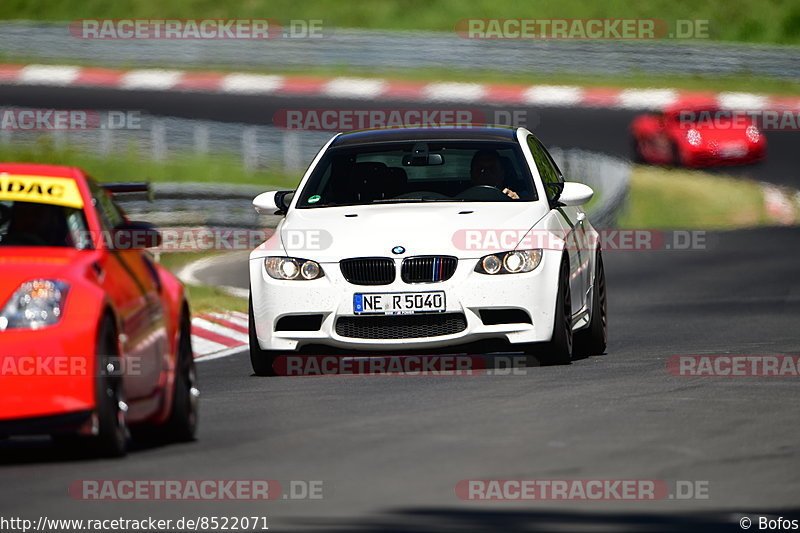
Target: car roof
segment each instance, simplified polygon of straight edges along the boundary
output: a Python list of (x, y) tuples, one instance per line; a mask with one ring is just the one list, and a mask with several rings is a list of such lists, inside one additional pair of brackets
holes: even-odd
[(352, 131), (341, 134), (335, 138), (330, 147), (337, 147), (389, 142), (410, 142), (444, 140), (489, 141), (515, 141), (517, 129), (512, 127), (494, 126), (471, 126), (464, 126), (398, 127)]
[(30, 163), (18, 163), (0, 162), (0, 173), (54, 177), (60, 177), (78, 179), (83, 176), (82, 172), (76, 167), (67, 166)]

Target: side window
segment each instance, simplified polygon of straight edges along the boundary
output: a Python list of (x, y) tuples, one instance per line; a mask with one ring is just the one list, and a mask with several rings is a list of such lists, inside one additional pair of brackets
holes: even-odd
[(103, 224), (109, 229), (113, 228), (120, 224), (125, 218), (120, 210), (114, 203), (107, 191), (101, 187), (90, 181), (90, 187), (95, 206), (98, 214)]
[(535, 137), (532, 135), (528, 137), (527, 141), (543, 183), (548, 200), (551, 203), (557, 200), (563, 189), (563, 177), (555, 164), (549, 154)]

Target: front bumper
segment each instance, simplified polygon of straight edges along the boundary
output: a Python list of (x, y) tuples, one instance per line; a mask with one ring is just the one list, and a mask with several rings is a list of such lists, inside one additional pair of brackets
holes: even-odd
[(96, 332), (94, 320), (82, 320), (83, 316), (65, 317), (64, 322), (37, 330), (7, 330), (0, 333), (0, 416), (0, 421), (43, 417), (95, 409), (95, 377), (97, 373), (95, 353)]
[(25, 435), (64, 434), (85, 433), (90, 435), (93, 424), (93, 410), (83, 410), (56, 415), (0, 420), (0, 436)]
[[(504, 340), (512, 344), (547, 341), (551, 339), (561, 252), (546, 250), (539, 266), (531, 272), (522, 274), (487, 275), (474, 272), (478, 259), (461, 259), (453, 276), (445, 282), (405, 284), (399, 277), (391, 284), (375, 286), (354, 285), (345, 280), (337, 263), (322, 263), (325, 276), (312, 281), (292, 281), (276, 280), (268, 276), (263, 265), (263, 259), (252, 259), (249, 264), (255, 327), (260, 347), (265, 350), (292, 351), (312, 344), (354, 350), (419, 350), (444, 348), (485, 340)], [(447, 317), (463, 316), (465, 327), (453, 333), (435, 334), (448, 328), (428, 328), (434, 335), (390, 338), (365, 338), (340, 334), (347, 328), (336, 328), (339, 318), (355, 324), (364, 318), (353, 313), (353, 294), (360, 293), (422, 292), (440, 290), (445, 291)], [(309, 331), (276, 330), (277, 322), (285, 316), (322, 315), (320, 329)], [(523, 310), (529, 318), (528, 322), (486, 324), (481, 317), (481, 310)], [(404, 317), (418, 317), (422, 315), (381, 315), (383, 324), (393, 319), (415, 321)], [(400, 259), (396, 259), (396, 268), (400, 270)], [(443, 317), (431, 317), (432, 322)]]

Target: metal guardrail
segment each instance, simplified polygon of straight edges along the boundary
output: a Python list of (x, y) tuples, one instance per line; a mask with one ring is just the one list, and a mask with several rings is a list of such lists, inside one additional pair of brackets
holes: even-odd
[[(141, 195), (122, 196), (119, 201), (132, 218), (148, 221), (163, 227), (189, 227), (257, 229), (274, 228), (280, 220), (279, 216), (260, 215), (255, 212), (251, 204), (253, 198), (260, 193), (275, 188), (270, 186), (191, 183), (158, 183), (153, 185), (155, 200), (152, 204)], [(588, 211), (593, 225), (598, 228), (614, 228), (616, 215), (622, 207), (627, 197), (631, 168), (631, 164), (623, 159), (582, 150), (552, 148), (551, 153), (568, 180), (579, 181), (593, 187), (598, 199), (590, 205)]]
[[(334, 132), (285, 130), (276, 127), (143, 115), (136, 129), (112, 129), (102, 128), (74, 130), (24, 131), (0, 129), (0, 145), (8, 147), (27, 147), (49, 143), (60, 148), (68, 148), (104, 156), (116, 153), (136, 153), (141, 157), (159, 161), (188, 154), (227, 155), (239, 158), (243, 167), (251, 170), (273, 168), (296, 174), (299, 183), (302, 171)], [(134, 214), (161, 226), (258, 228), (263, 222), (250, 207), (251, 198), (264, 190), (256, 186), (238, 186), (224, 183), (224, 176), (220, 176), (220, 184), (176, 183), (155, 185), (156, 205), (150, 204), (134, 195), (126, 200), (127, 209)], [(552, 155), (568, 179), (586, 183), (595, 189), (599, 198), (592, 206), (593, 220), (599, 227), (612, 227), (616, 213), (626, 198), (631, 165), (623, 159), (584, 150), (552, 148)]]
[(384, 71), (414, 68), (450, 68), (462, 70), (481, 69), (549, 74), (576, 73), (604, 75), (656, 74), (667, 75), (729, 75), (746, 74), (788, 79), (800, 79), (800, 47), (730, 43), (711, 41), (491, 40), (470, 40), (459, 37), (455, 32), (377, 31), (334, 28), (318, 39), (226, 40), (82, 40), (72, 37), (68, 30), (68, 22), (56, 23), (0, 21), (0, 50), (6, 57), (64, 62), (76, 61), (113, 66), (163, 66), (237, 69), (269, 69), (315, 65), (333, 67), (345, 66)]

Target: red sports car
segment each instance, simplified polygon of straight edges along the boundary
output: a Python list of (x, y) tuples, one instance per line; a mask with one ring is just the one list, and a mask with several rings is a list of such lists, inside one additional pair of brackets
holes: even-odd
[(677, 102), (660, 113), (638, 115), (631, 124), (635, 156), (639, 160), (648, 164), (694, 167), (753, 163), (764, 159), (766, 151), (766, 138), (747, 113), (721, 109), (712, 101), (695, 101)]
[(91, 442), (99, 454), (113, 456), (125, 454), (130, 426), (150, 435), (178, 440), (193, 440), (197, 423), (198, 393), (191, 341), (189, 308), (182, 284), (155, 261), (146, 248), (159, 245), (159, 232), (147, 223), (129, 221), (112, 197), (115, 192), (146, 192), (147, 184), (99, 184), (76, 167), (0, 163), (0, 436), (50, 434), (58, 441)]

